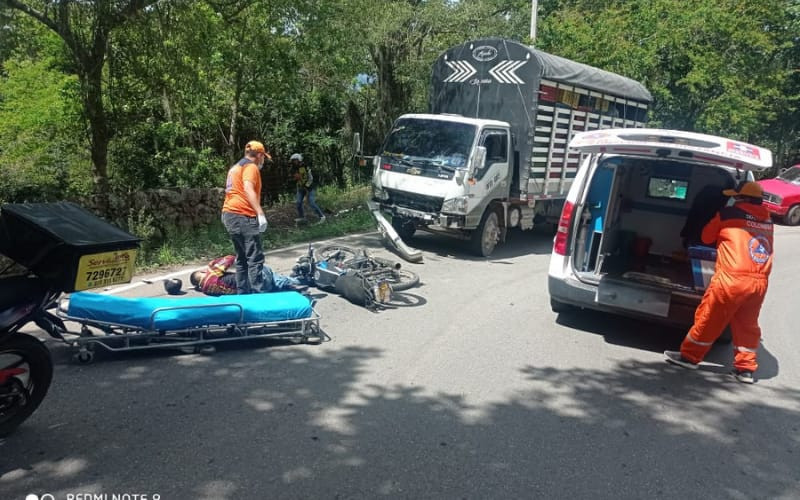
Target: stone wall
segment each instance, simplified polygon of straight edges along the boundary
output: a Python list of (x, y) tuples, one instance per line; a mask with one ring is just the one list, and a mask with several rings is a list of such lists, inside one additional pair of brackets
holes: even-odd
[[(225, 191), (221, 188), (198, 189), (194, 188), (170, 188), (136, 192), (128, 196), (112, 196), (109, 201), (110, 212), (109, 217), (112, 222), (127, 229), (129, 218), (143, 220), (148, 216), (152, 217), (151, 223), (156, 232), (155, 238), (166, 236), (166, 231), (170, 228), (188, 229), (194, 227), (207, 225), (219, 220)], [(96, 213), (96, 198), (79, 203)]]

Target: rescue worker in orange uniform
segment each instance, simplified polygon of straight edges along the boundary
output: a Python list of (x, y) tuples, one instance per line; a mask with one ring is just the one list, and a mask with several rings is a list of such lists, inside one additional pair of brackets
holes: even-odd
[(231, 239), (235, 249), (236, 287), (239, 294), (259, 293), (263, 291), (264, 281), (263, 267), (264, 263), (263, 245), (261, 235), (267, 228), (267, 221), (260, 203), (261, 191), (261, 169), (266, 159), (272, 159), (263, 144), (257, 141), (251, 141), (246, 144), (244, 157), (229, 169), (226, 181), (225, 196), (222, 211), (222, 222)]
[(717, 257), (715, 272), (696, 312), (694, 323), (680, 346), (680, 351), (664, 351), (667, 362), (695, 370), (726, 327), (730, 323), (734, 352), (734, 369), (732, 373), (741, 383), (754, 383), (754, 373), (757, 369), (757, 355), (761, 334), (758, 318), (768, 285), (768, 277), (772, 267), (773, 245), (773, 226), (767, 209), (762, 206), (762, 188), (756, 182), (745, 182), (736, 189), (723, 190), (723, 194), (734, 198), (733, 205), (722, 208), (703, 229), (701, 238), (704, 244), (717, 244)]

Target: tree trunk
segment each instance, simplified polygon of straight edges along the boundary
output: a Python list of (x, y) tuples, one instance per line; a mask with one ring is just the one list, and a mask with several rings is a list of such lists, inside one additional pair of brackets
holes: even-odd
[(231, 163), (235, 162), (238, 158), (239, 151), (238, 144), (238, 130), (237, 121), (242, 89), (242, 71), (240, 66), (236, 71), (234, 85), (234, 93), (233, 100), (231, 104), (231, 111), (228, 140), (229, 152), (229, 158)]
[(396, 63), (403, 55), (394, 48), (385, 43), (371, 50), (372, 59), (377, 69), (378, 76), (377, 80), (378, 106), (377, 114), (381, 137), (388, 131), (397, 115), (399, 110), (406, 110), (407, 95), (402, 85), (397, 80), (396, 73)]
[(108, 147), (113, 134), (109, 126), (103, 102), (103, 90), (102, 86), (103, 66), (105, 55), (105, 48), (108, 38), (106, 33), (98, 32), (95, 36), (95, 40), (93, 50), (79, 61), (82, 67), (82, 93), (84, 107), (89, 128), (90, 142), (90, 150), (93, 166), (94, 191), (98, 201), (97, 210), (104, 216), (109, 216), (109, 202), (110, 186), (108, 176)]

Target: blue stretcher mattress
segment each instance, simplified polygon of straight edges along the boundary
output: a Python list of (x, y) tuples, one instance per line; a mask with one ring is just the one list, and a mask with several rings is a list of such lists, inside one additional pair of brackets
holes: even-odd
[[(236, 324), (240, 322), (240, 316), (243, 309), (243, 323), (259, 323), (301, 319), (313, 316), (311, 302), (308, 297), (294, 291), (272, 293), (210, 297), (162, 298), (126, 298), (88, 292), (78, 292), (70, 295), (67, 314), (71, 317), (150, 329), (152, 313), (161, 308), (181, 308), (160, 311), (155, 314), (152, 330), (177, 330), (204, 326)], [(239, 304), (241, 308), (229, 304)]]

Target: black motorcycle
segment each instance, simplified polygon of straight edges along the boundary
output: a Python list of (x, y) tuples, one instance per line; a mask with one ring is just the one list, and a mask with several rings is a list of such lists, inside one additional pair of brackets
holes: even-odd
[(0, 272), (0, 438), (9, 435), (38, 408), (47, 393), (52, 379), (53, 367), (50, 353), (42, 340), (19, 331), (31, 322), (56, 339), (63, 340), (62, 332), (66, 331), (63, 321), (50, 311), (62, 293), (130, 282), (139, 239), (106, 222), (71, 202), (30, 204), (5, 204), (0, 213), (0, 252), (11, 260)]

